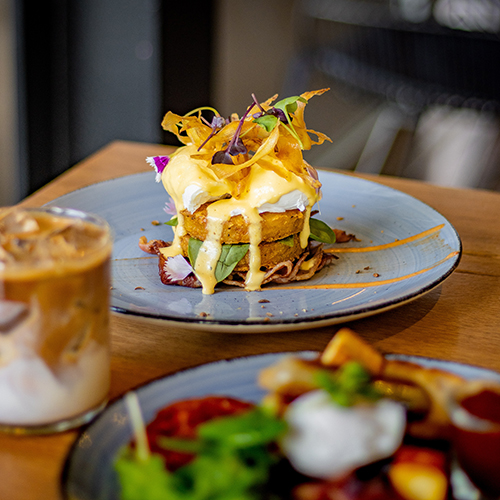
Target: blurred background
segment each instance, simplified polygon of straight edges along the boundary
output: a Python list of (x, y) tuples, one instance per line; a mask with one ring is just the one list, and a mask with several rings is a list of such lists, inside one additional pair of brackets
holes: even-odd
[(278, 92), (281, 97), (330, 86), (330, 92), (311, 100), (306, 109), (307, 127), (327, 133), (334, 141), (305, 152), (306, 159), (316, 166), (415, 178), (442, 185), (500, 190), (500, 64), (500, 0), (207, 0), (195, 3), (170, 0), (56, 0), (32, 3), (25, 0), (0, 0), (0, 206), (17, 202), (107, 143), (116, 139), (175, 144), (175, 139), (164, 134), (159, 123), (167, 110), (183, 114), (200, 105), (214, 105), (224, 116), (236, 111), (241, 115), (250, 103), (252, 92), (262, 101)]

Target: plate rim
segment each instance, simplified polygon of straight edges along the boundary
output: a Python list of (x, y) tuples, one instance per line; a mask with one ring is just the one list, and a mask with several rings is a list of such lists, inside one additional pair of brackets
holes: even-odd
[[(234, 333), (238, 334), (247, 333), (263, 333), (301, 330), (305, 328), (319, 328), (357, 320), (388, 311), (409, 303), (423, 296), (439, 286), (457, 269), (463, 255), (463, 245), (459, 233), (450, 221), (434, 208), (410, 194), (376, 181), (344, 172), (333, 171), (319, 168), (320, 174), (350, 178), (367, 185), (373, 184), (398, 196), (402, 196), (424, 206), (445, 221), (456, 241), (457, 247), (456, 253), (448, 270), (437, 278), (412, 293), (407, 293), (395, 298), (387, 299), (383, 306), (375, 304), (371, 306), (357, 307), (355, 311), (347, 309), (330, 313), (325, 313), (308, 318), (283, 318), (275, 317), (267, 322), (262, 319), (250, 319), (246, 321), (228, 319), (218, 320), (214, 318), (179, 318), (169, 317), (165, 313), (157, 314), (145, 311), (136, 311), (127, 309), (117, 304), (113, 304), (113, 297), (111, 297), (110, 310), (116, 315), (136, 318), (147, 321), (160, 322), (164, 325), (170, 325), (188, 330), (203, 331), (213, 333)], [(57, 206), (58, 201), (81, 191), (97, 186), (123, 181), (137, 177), (149, 177), (154, 180), (154, 172), (145, 171), (104, 180), (84, 186), (64, 194), (44, 204), (48, 206)]]

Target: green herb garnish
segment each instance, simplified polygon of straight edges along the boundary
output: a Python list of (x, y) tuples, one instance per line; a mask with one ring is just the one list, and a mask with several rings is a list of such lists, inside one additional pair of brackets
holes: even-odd
[(293, 247), (294, 245), (294, 235), (291, 235), (287, 237), (280, 240), (278, 241), (281, 243), (289, 247)]
[(169, 221), (165, 222), (166, 225), (172, 226), (174, 227), (178, 225), (178, 218), (177, 216), (173, 216)]
[(277, 441), (286, 432), (286, 423), (259, 407), (243, 414), (217, 418), (200, 425), (197, 430), (197, 438), (192, 440), (172, 438), (162, 438), (159, 444), (167, 449), (175, 451), (196, 452), (196, 456), (191, 462), (174, 472), (165, 471), (161, 458), (153, 455), (147, 462), (138, 462), (129, 448), (123, 451), (114, 465), (120, 479), (122, 500), (209, 500), (213, 499), (236, 500), (256, 500), (262, 497), (262, 490), (268, 482), (270, 469), (281, 458), (276, 453), (270, 452), (269, 445)]
[(116, 471), (120, 480), (121, 491), (120, 500), (148, 500), (181, 499), (182, 496), (172, 495), (170, 491), (175, 490), (173, 478), (165, 469), (162, 457), (158, 455), (152, 455), (145, 461), (138, 461), (130, 449), (126, 448), (120, 454), (114, 465)]
[(310, 223), (310, 238), (317, 241), (329, 244), (336, 243), (336, 236), (334, 231), (325, 223), (317, 219), (310, 218), (309, 225)]
[(292, 119), (290, 115), (296, 111), (298, 106), (297, 102), (307, 103), (307, 100), (301, 96), (293, 96), (280, 100), (272, 107), (265, 111), (258, 102), (254, 94), (251, 94), (255, 104), (260, 108), (261, 112), (255, 115), (253, 120), (268, 132), (271, 132), (277, 125), (279, 121), (296, 139), (299, 143), (302, 149), (304, 149), (303, 144), (292, 123)]
[[(220, 282), (229, 276), (236, 266), (244, 257), (248, 251), (250, 245), (248, 244), (226, 244), (222, 245), (222, 249), (216, 266), (214, 275), (217, 282)], [(191, 265), (194, 270), (197, 257), (203, 241), (190, 237), (188, 245), (188, 255)]]
[(352, 406), (357, 403), (364, 401), (368, 401), (372, 402), (382, 398), (381, 394), (377, 391), (372, 382), (370, 374), (366, 370), (359, 362), (347, 362), (335, 372), (324, 370), (319, 370), (315, 376), (316, 381), (320, 387), (327, 391), (335, 402), (342, 406)]

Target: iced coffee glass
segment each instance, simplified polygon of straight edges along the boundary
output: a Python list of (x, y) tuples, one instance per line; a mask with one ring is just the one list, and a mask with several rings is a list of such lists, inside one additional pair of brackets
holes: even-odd
[(0, 207), (0, 430), (15, 433), (42, 433), (57, 432), (78, 426), (90, 420), (107, 402), (110, 378), (109, 307), (111, 236), (109, 227), (105, 221), (95, 216), (71, 209), (51, 208), (24, 209)]

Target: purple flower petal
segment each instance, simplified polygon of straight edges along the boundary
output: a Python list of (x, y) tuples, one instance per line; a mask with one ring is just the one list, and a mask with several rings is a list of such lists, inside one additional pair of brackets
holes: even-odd
[(167, 278), (174, 282), (176, 281), (180, 281), (187, 277), (191, 273), (193, 272), (193, 268), (191, 266), (182, 255), (176, 255), (176, 256), (167, 258), (163, 269), (166, 274)]
[(161, 182), (161, 175), (163, 171), (167, 165), (170, 159), (169, 156), (156, 156), (154, 157), (147, 157), (145, 161), (154, 168), (156, 172), (156, 176), (155, 178), (156, 182)]
[(172, 199), (173, 198), (168, 198), (168, 200), (165, 204), (165, 206), (163, 209), (166, 214), (171, 215), (176, 215), (177, 213), (177, 211), (174, 203)]

